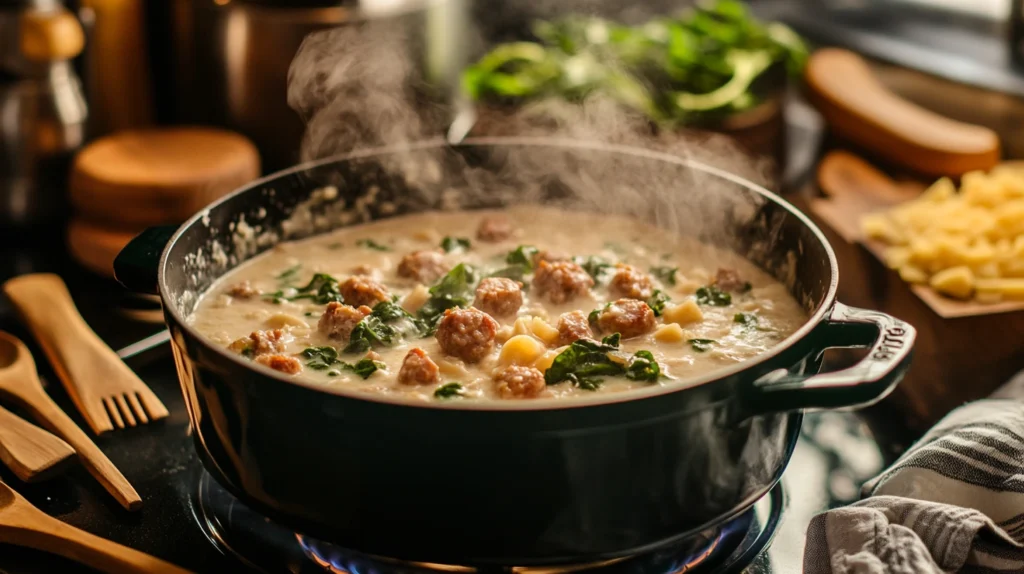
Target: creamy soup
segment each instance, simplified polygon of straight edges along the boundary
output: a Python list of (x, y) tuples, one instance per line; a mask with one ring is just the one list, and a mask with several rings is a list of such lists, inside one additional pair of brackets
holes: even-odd
[(260, 366), (326, 386), (433, 401), (581, 396), (658, 385), (686, 384), (688, 379), (757, 356), (799, 328), (808, 319), (805, 311), (781, 283), (737, 255), (673, 235), (631, 219), (524, 206), (498, 211), (416, 214), (350, 227), (301, 241), (283, 243), (227, 274), (202, 297), (189, 321), (200, 333)]

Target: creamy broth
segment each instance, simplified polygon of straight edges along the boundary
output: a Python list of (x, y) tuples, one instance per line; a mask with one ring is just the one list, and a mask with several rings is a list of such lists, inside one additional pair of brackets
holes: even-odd
[[(188, 321), (214, 343), (233, 349), (259, 365), (326, 386), (417, 398), (425, 401), (580, 396), (657, 385), (686, 385), (688, 379), (759, 355), (792, 333), (807, 321), (807, 314), (782, 284), (736, 254), (698, 243), (627, 218), (567, 212), (545, 207), (521, 206), (500, 211), (434, 212), (386, 219), (280, 245), (228, 273), (205, 293)], [(444, 307), (443, 289), (428, 290), (439, 282), (462, 287), (457, 273), (468, 268), (474, 282), (464, 295), (463, 308), (433, 324), (427, 311)], [(478, 281), (493, 274), (514, 276), (521, 271), (520, 283), (488, 280), (488, 293), (473, 293)], [(361, 311), (337, 303), (347, 288), (353, 303), (368, 303)], [(620, 333), (619, 341), (598, 346), (613, 330)], [(582, 311), (582, 322), (561, 318), (572, 311)], [(375, 306), (375, 298), (394, 302), (390, 310)], [(374, 339), (382, 323), (390, 342)], [(580, 358), (588, 346), (596, 365)]]

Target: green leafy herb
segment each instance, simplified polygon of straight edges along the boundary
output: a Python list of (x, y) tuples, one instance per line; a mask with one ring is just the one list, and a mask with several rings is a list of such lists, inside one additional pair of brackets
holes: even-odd
[(596, 256), (589, 256), (587, 257), (574, 257), (573, 261), (580, 265), (596, 282), (601, 283), (606, 272), (614, 266), (602, 257)]
[(521, 265), (513, 265), (496, 270), (489, 274), (488, 277), (495, 277), (506, 278), (521, 282), (523, 278), (530, 270)]
[(399, 333), (395, 328), (385, 323), (378, 317), (371, 315), (361, 320), (351, 331), (349, 342), (342, 352), (347, 353), (363, 353), (376, 346), (390, 346)]
[(533, 258), (538, 254), (538, 249), (532, 246), (526, 245), (520, 245), (514, 250), (508, 253), (506, 257), (506, 263), (516, 266), (520, 266), (527, 271), (533, 270)]
[(731, 304), (732, 298), (730, 294), (721, 290), (716, 285), (709, 285), (699, 288), (696, 292), (696, 299), (699, 304), (713, 306), (727, 306)]
[(285, 270), (275, 277), (280, 281), (286, 282), (291, 280), (300, 271), (302, 267), (301, 262)]
[(443, 248), (445, 252), (451, 252), (459, 250), (468, 250), (471, 246), (471, 241), (467, 238), (460, 238), (449, 236), (445, 236), (441, 243), (442, 250)]
[(734, 315), (734, 322), (739, 324), (748, 329), (751, 328), (756, 328), (758, 324), (758, 318), (756, 314), (750, 313), (745, 313), (741, 312)]
[(507, 103), (549, 97), (578, 101), (597, 93), (660, 124), (670, 126), (718, 121), (761, 104), (768, 95), (763, 78), (774, 69), (784, 69), (795, 78), (800, 76), (808, 58), (808, 49), (800, 37), (783, 23), (761, 23), (740, 0), (714, 0), (702, 3), (676, 17), (659, 17), (630, 27), (597, 17), (574, 14), (534, 24), (535, 43), (522, 41), (500, 44), (463, 71), (462, 88), (469, 98)]
[(318, 304), (324, 304), (344, 301), (340, 293), (338, 281), (331, 276), (323, 273), (316, 273), (306, 285), (295, 289), (293, 294), (288, 295), (285, 290), (279, 290), (269, 294), (266, 297), (276, 303), (286, 300), (291, 301), (306, 299)]
[(409, 313), (395, 301), (383, 301), (374, 306), (370, 315), (379, 319), (385, 323), (392, 324), (398, 323), (397, 331), (404, 335), (407, 335), (414, 331), (421, 336), (426, 336), (429, 330), (425, 322)]
[(356, 241), (356, 245), (370, 249), (380, 251), (391, 251), (391, 248), (388, 246), (380, 244), (371, 239), (367, 238), (363, 238)]
[(428, 331), (432, 331), (446, 310), (451, 308), (468, 306), (476, 278), (476, 273), (473, 268), (461, 262), (429, 289), (430, 297), (419, 311), (419, 318), (424, 321)]
[(352, 365), (345, 365), (345, 367), (351, 370), (356, 374), (365, 380), (375, 372), (387, 368), (384, 363), (367, 358), (365, 358)]
[(661, 375), (660, 368), (649, 351), (639, 351), (631, 357), (627, 357), (619, 352), (617, 335), (613, 335), (600, 342), (589, 339), (580, 339), (574, 342), (555, 358), (551, 366), (545, 372), (545, 381), (547, 385), (553, 385), (568, 381), (575, 386), (585, 390), (596, 390), (602, 381), (602, 377), (624, 375), (632, 380), (656, 382)]
[(713, 345), (717, 343), (717, 341), (710, 339), (694, 338), (696, 339), (689, 339), (688, 342), (691, 346), (696, 352), (705, 352), (711, 349)]
[(598, 323), (600, 315), (611, 306), (610, 302), (603, 306), (595, 309), (591, 311), (588, 315), (588, 321), (591, 325), (595, 325)]
[(244, 356), (248, 358), (253, 358), (255, 354), (254, 344), (250, 343), (242, 348), (241, 353)]
[(621, 338), (621, 334), (616, 332), (603, 338), (601, 342), (605, 345), (618, 348), (620, 343)]
[[(301, 355), (308, 359), (307, 367), (316, 370), (326, 370), (333, 366), (339, 366), (344, 369), (349, 370), (360, 376), (361, 378), (366, 379), (375, 372), (386, 367), (383, 363), (366, 358), (359, 361), (353, 365), (340, 360), (336, 349), (329, 346), (311, 347), (304, 350)], [(327, 372), (327, 376), (337, 376), (341, 373), (336, 370)]]
[(745, 282), (740, 288), (737, 292), (742, 294), (750, 292), (752, 289), (752, 284), (749, 282)]
[(651, 297), (647, 301), (648, 306), (651, 308), (655, 316), (661, 316), (664, 310), (665, 304), (672, 300), (665, 293), (660, 290), (655, 290)]
[(652, 267), (650, 270), (651, 273), (666, 285), (673, 286), (677, 285), (676, 274), (679, 267), (659, 266), (657, 267)]
[(438, 387), (434, 392), (434, 398), (445, 399), (460, 397), (463, 395), (463, 386), (457, 382), (450, 382)]
[(640, 350), (633, 355), (626, 367), (625, 376), (631, 380), (651, 382), (652, 383), (657, 382), (661, 375), (660, 368), (652, 353), (646, 350)]

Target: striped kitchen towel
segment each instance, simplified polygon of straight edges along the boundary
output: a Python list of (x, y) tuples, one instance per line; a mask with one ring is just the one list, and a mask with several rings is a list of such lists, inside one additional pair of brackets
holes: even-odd
[(882, 474), (864, 485), (860, 502), (817, 515), (809, 525), (804, 557), (805, 574), (944, 574), (958, 572), (973, 574), (997, 574), (1024, 573), (1024, 402), (1010, 399), (988, 399), (967, 404), (951, 412)]

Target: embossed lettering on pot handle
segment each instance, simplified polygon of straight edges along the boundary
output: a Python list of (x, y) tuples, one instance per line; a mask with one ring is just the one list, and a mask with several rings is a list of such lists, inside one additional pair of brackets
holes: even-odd
[(869, 406), (887, 396), (902, 378), (909, 367), (917, 331), (909, 324), (884, 313), (856, 308), (836, 303), (829, 318), (812, 336), (823, 338), (820, 349), (850, 347), (871, 347), (868, 353), (858, 364), (839, 371), (819, 374), (796, 374), (783, 370), (772, 372), (755, 381), (748, 397), (748, 405), (755, 413), (788, 411), (806, 409), (847, 409)]

